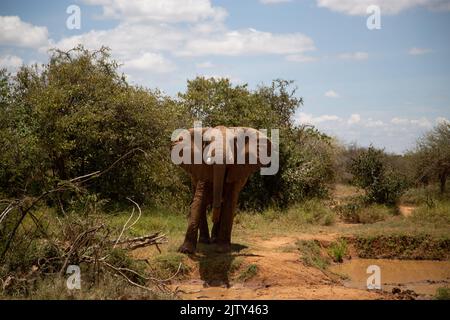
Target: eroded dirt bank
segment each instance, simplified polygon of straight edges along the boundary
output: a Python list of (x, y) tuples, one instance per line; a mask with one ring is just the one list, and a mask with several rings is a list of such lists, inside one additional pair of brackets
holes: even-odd
[[(172, 287), (178, 290), (180, 298), (189, 299), (403, 299), (407, 298), (422, 299), (431, 299), (437, 287), (448, 286), (450, 282), (450, 261), (432, 261), (373, 259), (365, 259), (353, 258), (340, 264), (334, 263), (324, 270), (304, 265), (296, 245), (299, 240), (314, 241), (327, 245), (337, 239), (337, 234), (321, 235), (312, 235), (304, 234), (300, 236), (276, 236), (269, 238), (253, 237), (248, 240), (248, 246), (234, 245), (232, 254), (226, 255), (215, 254), (210, 246), (200, 246), (197, 254), (188, 258), (192, 271), (187, 279), (173, 283)], [(372, 264), (379, 265), (382, 271), (382, 290), (367, 290), (365, 286), (368, 275), (365, 270)], [(250, 266), (256, 266), (248, 280), (245, 276)], [(410, 292), (406, 297), (402, 292)]]
[[(228, 275), (224, 278), (223, 276), (207, 275), (201, 270), (201, 257), (200, 261), (200, 267), (195, 267), (198, 262), (197, 258), (191, 258), (195, 269), (189, 279), (178, 282), (172, 285), (179, 290), (181, 298), (192, 299), (381, 299), (390, 298), (391, 296), (381, 292), (363, 290), (344, 286), (341, 281), (316, 268), (305, 266), (299, 258), (299, 253), (295, 248), (295, 244), (301, 237), (275, 237), (268, 239), (253, 238), (252, 249), (235, 249), (229, 256), (229, 260), (241, 259), (241, 266), (257, 265), (257, 273), (248, 281), (240, 281)], [(199, 256), (203, 257), (209, 253), (200, 249)], [(332, 240), (331, 236), (320, 240)], [(232, 263), (224, 261), (224, 264)]]

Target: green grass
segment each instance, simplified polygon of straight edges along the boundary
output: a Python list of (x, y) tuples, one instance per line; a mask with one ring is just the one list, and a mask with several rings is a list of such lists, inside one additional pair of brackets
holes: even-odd
[(329, 258), (323, 254), (320, 244), (316, 241), (308, 241), (302, 240), (297, 242), (298, 249), (301, 255), (301, 261), (307, 266), (314, 267), (323, 270), (327, 268), (330, 263)]
[(446, 287), (441, 287), (443, 288), (439, 288), (436, 290), (435, 299), (438, 300), (450, 300), (450, 288)]
[(412, 214), (410, 220), (418, 224), (423, 223), (427, 223), (432, 224), (436, 226), (445, 225), (450, 226), (450, 199), (445, 201), (435, 201), (432, 203), (427, 204), (423, 204), (414, 210)]
[(322, 200), (312, 199), (300, 204), (284, 209), (270, 208), (262, 212), (238, 212), (235, 218), (235, 229), (240, 230), (235, 234), (239, 235), (239, 232), (257, 232), (260, 234), (270, 236), (270, 235), (281, 234), (288, 232), (293, 232), (304, 231), (312, 228), (321, 227), (328, 227), (333, 225), (336, 219), (336, 215), (330, 208), (326, 206)]
[(180, 253), (174, 252), (165, 252), (155, 256), (150, 262), (150, 268), (155, 277), (162, 279), (167, 279), (171, 277), (177, 273), (176, 278), (180, 279), (186, 276), (191, 271), (191, 267), (186, 264), (186, 255)]
[(361, 198), (357, 197), (355, 198), (351, 198), (348, 203), (343, 204), (337, 207), (336, 206), (336, 210), (344, 221), (351, 223), (356, 223), (369, 224), (385, 220), (393, 216), (398, 214), (396, 208), (380, 204), (368, 204), (364, 202)]
[(332, 258), (334, 262), (339, 262), (339, 263), (343, 262), (344, 257), (347, 255), (348, 250), (348, 246), (346, 241), (342, 239), (334, 243), (328, 248), (328, 252), (329, 254)]
[(408, 189), (401, 197), (400, 200), (401, 203), (409, 205), (420, 205), (429, 203), (435, 201), (446, 200), (450, 199), (450, 187), (448, 183), (447, 185), (446, 192), (443, 194), (440, 193), (439, 188), (436, 184), (431, 184), (431, 185)]
[(237, 278), (240, 281), (244, 282), (249, 280), (257, 275), (258, 271), (258, 266), (255, 264), (250, 264), (241, 272)]

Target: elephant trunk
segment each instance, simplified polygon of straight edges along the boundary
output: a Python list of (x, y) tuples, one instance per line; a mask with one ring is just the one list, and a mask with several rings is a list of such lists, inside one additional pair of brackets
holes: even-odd
[(225, 178), (226, 167), (225, 163), (221, 165), (214, 165), (213, 172), (213, 212), (212, 219), (214, 223), (218, 222), (220, 218), (220, 213), (223, 191), (223, 186)]

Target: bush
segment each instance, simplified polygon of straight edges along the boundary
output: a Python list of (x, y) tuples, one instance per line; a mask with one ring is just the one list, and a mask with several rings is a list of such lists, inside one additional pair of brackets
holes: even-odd
[[(182, 179), (177, 170), (174, 175), (169, 153), (171, 132), (176, 128), (183, 127), (186, 115), (176, 102), (159, 92), (129, 85), (117, 70), (119, 64), (110, 58), (110, 51), (105, 48), (95, 51), (89, 51), (80, 46), (67, 52), (53, 51), (49, 62), (40, 68), (23, 66), (15, 77), (8, 78), (8, 99), (0, 107), (0, 189), (6, 195), (15, 197), (24, 193), (35, 195), (51, 188), (61, 180), (66, 180), (111, 167), (105, 174), (90, 183), (89, 190), (103, 198), (108, 198), (116, 202), (131, 196), (138, 201), (149, 200), (154, 203), (166, 200), (182, 200), (188, 189), (180, 187)], [(115, 162), (119, 157), (127, 155), (121, 162)], [(66, 194), (63, 200), (72, 198), (72, 194)]]
[(436, 225), (450, 225), (450, 201), (446, 200), (447, 201), (435, 201), (431, 203), (421, 205), (412, 212), (411, 219), (414, 221), (419, 222), (425, 222), (432, 223)]
[(436, 291), (435, 299), (438, 300), (450, 300), (450, 288), (442, 287), (440, 289), (439, 287)]
[(366, 197), (369, 202), (374, 202), (384, 204), (395, 204), (398, 199), (407, 187), (406, 178), (402, 175), (398, 173), (388, 166), (384, 158), (384, 154), (382, 150), (378, 150), (371, 146), (367, 150), (360, 153), (356, 158), (352, 159), (350, 170), (353, 175), (353, 183), (357, 186), (363, 188), (366, 192)]
[(331, 256), (334, 262), (339, 262), (339, 263), (343, 262), (343, 258), (347, 255), (348, 250), (348, 246), (346, 241), (344, 240), (338, 240), (340, 241), (334, 243), (329, 247), (328, 252), (330, 256)]
[(296, 243), (300, 252), (302, 261), (305, 265), (317, 268), (323, 270), (330, 264), (330, 258), (324, 255), (323, 256), (320, 244), (316, 241), (311, 241), (301, 240)]
[(354, 223), (360, 223), (367, 224), (385, 220), (387, 218), (396, 214), (397, 214), (396, 209), (385, 205), (379, 204), (368, 203), (365, 198), (355, 197), (349, 203), (336, 207), (336, 210), (345, 222)]
[(333, 179), (334, 151), (334, 146), (331, 138), (310, 127), (296, 127), (293, 123), (293, 114), (302, 105), (303, 100), (295, 96), (296, 89), (292, 87), (292, 81), (274, 80), (270, 86), (261, 86), (251, 92), (246, 85), (233, 86), (229, 79), (206, 79), (202, 77), (188, 81), (187, 92), (179, 94), (181, 103), (194, 119), (202, 121), (203, 126), (247, 126), (259, 129), (280, 129), (279, 159), (280, 165), (279, 171), (276, 175), (270, 176), (252, 175), (240, 196), (240, 207), (249, 210), (262, 210), (270, 206), (285, 207), (312, 197), (322, 197), (326, 195), (328, 188), (327, 184)]

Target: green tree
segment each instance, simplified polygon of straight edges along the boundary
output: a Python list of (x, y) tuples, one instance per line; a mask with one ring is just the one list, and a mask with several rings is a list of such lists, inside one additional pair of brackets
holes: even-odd
[(368, 201), (373, 202), (390, 204), (394, 204), (406, 188), (406, 178), (387, 164), (386, 157), (383, 151), (370, 146), (367, 150), (360, 152), (352, 161), (350, 165), (350, 171), (353, 176), (353, 183), (359, 187), (365, 189), (367, 198)]
[(240, 197), (240, 205), (249, 209), (261, 209), (273, 204), (282, 206), (286, 206), (312, 196), (323, 196), (326, 192), (326, 185), (332, 179), (333, 147), (330, 139), (316, 130), (311, 128), (295, 126), (293, 120), (294, 113), (303, 103), (302, 98), (297, 97), (293, 82), (279, 79), (274, 81), (268, 86), (260, 85), (254, 90), (250, 90), (247, 85), (234, 85), (227, 79), (219, 79), (199, 77), (193, 80), (188, 81), (187, 92), (179, 94), (181, 102), (194, 119), (203, 121), (203, 126), (247, 126), (259, 129), (280, 129), (280, 165), (279, 172), (273, 176), (252, 175)]
[[(30, 187), (33, 181), (39, 183), (36, 192), (50, 187), (59, 181), (83, 175), (109, 167), (120, 157), (132, 150), (140, 149), (145, 152), (134, 153), (116, 165), (103, 176), (89, 185), (89, 190), (114, 200), (121, 200), (130, 195), (140, 200), (157, 199), (163, 189), (177, 194), (177, 176), (172, 174), (169, 151), (171, 132), (178, 127), (183, 127), (185, 119), (179, 105), (172, 99), (157, 91), (129, 85), (119, 71), (117, 62), (111, 59), (109, 50), (105, 48), (95, 51), (89, 51), (80, 46), (66, 52), (54, 49), (48, 64), (21, 68), (13, 80), (10, 107), (3, 111), (8, 121), (2, 131), (2, 143), (6, 152), (2, 157), (10, 160), (2, 170), (6, 183), (3, 189), (10, 193), (15, 188), (22, 193), (34, 193)], [(8, 190), (7, 185), (15, 186)]]
[(428, 132), (418, 141), (415, 154), (417, 166), (416, 168), (418, 180), (425, 182), (425, 181), (438, 180), (441, 194), (445, 192), (447, 179), (450, 173), (450, 123), (444, 121)]

